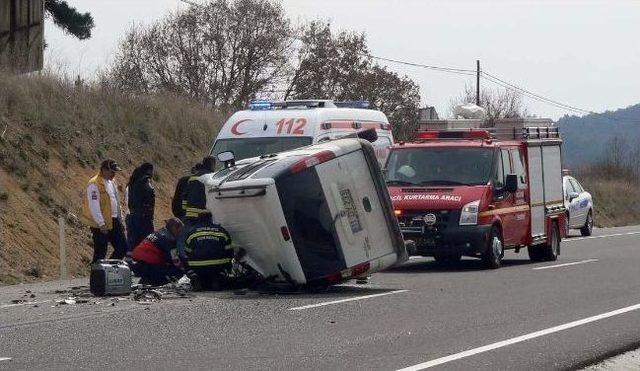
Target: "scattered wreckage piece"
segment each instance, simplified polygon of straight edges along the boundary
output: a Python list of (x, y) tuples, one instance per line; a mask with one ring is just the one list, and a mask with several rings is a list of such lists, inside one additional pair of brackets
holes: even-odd
[[(371, 143), (362, 139), (350, 138), (336, 140), (295, 150), (234, 162), (233, 155), (228, 152), (219, 154), (219, 160), (225, 162), (225, 169), (205, 177), (203, 181), (207, 186), (207, 207), (219, 223), (230, 232), (236, 250), (240, 247), (247, 252), (242, 261), (262, 275), (269, 284), (290, 288), (334, 285), (347, 280), (366, 276), (406, 260), (407, 254), (400, 230), (396, 220), (381, 170)], [(369, 139), (376, 140), (374, 131)]]

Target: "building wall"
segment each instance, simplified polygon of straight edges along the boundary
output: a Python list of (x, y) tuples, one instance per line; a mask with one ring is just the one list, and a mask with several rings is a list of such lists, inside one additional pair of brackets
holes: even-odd
[(44, 24), (44, 0), (0, 0), (0, 68), (22, 73), (43, 69)]

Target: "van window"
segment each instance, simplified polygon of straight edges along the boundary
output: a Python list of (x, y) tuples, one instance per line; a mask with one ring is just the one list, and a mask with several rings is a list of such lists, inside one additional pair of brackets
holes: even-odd
[(215, 156), (221, 152), (232, 151), (236, 161), (248, 158), (257, 157), (266, 154), (276, 153), (294, 149), (309, 145), (313, 142), (311, 137), (261, 137), (257, 138), (237, 138), (221, 139), (216, 142), (210, 154)]
[(314, 167), (297, 174), (280, 178), (277, 182), (277, 187), (286, 221), (306, 278), (310, 279), (322, 277), (328, 274), (340, 271), (346, 268), (343, 257), (338, 248), (338, 241), (334, 223), (329, 207), (326, 202), (318, 174)]
[(513, 165), (513, 169), (514, 173), (518, 176), (518, 189), (526, 189), (526, 172), (524, 166), (523, 154), (521, 150), (517, 149), (513, 149), (509, 152), (511, 152), (511, 157)]

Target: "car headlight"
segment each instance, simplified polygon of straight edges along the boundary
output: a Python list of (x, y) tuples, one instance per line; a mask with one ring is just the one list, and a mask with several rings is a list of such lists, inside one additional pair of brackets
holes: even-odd
[(477, 200), (472, 202), (468, 203), (463, 206), (460, 218), (459, 225), (476, 225), (478, 220), (478, 215), (480, 200)]

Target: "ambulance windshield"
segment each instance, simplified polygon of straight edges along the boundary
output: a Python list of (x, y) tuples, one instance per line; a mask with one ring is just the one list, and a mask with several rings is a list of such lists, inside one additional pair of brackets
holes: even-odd
[(276, 153), (294, 149), (312, 144), (312, 137), (260, 137), (258, 138), (243, 138), (221, 139), (216, 141), (211, 154), (215, 156), (219, 153), (227, 151), (232, 151), (236, 161), (248, 158), (257, 157), (265, 154)]
[(485, 148), (422, 148), (395, 149), (390, 153), (387, 165), (387, 185), (416, 186), (469, 185), (483, 185), (489, 182), (492, 167), (494, 150)]

